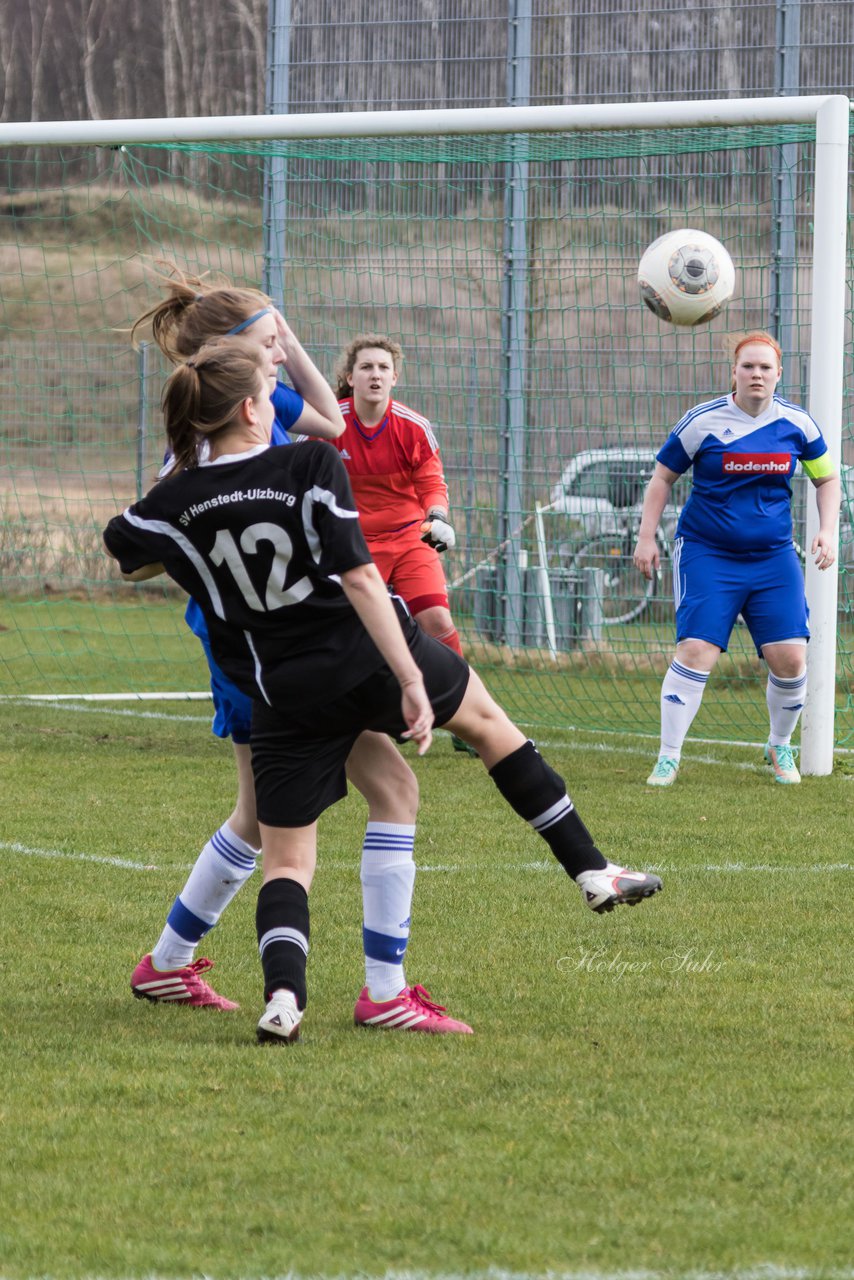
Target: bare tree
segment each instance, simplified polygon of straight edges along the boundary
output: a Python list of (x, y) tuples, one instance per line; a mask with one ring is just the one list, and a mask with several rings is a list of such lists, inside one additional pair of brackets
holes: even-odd
[(82, 29), (84, 40), (82, 62), (84, 89), (87, 114), (92, 119), (102, 118), (104, 114), (98, 92), (97, 83), (98, 79), (97, 70), (98, 56), (110, 36), (108, 16), (109, 7), (106, 0), (90, 0), (85, 6)]
[(0, 4), (0, 76), (2, 80), (2, 108), (0, 112), (0, 121), (18, 120), (19, 103), (29, 96), (28, 76), (25, 71), (25, 48), (28, 43), (23, 34), (30, 16), (22, 6)]
[(51, 84), (51, 70), (47, 57), (52, 43), (48, 38), (53, 0), (38, 0), (38, 3), (32, 3), (30, 8), (31, 26), (30, 30), (31, 104), (31, 119), (37, 120), (50, 118), (49, 104)]
[[(3, 121), (119, 117), (244, 114), (263, 109), (269, 0), (0, 0), (0, 117)], [(783, 0), (740, 4), (735, 0), (659, 0), (653, 9), (625, 0), (532, 0), (532, 102), (614, 101), (772, 93), (775, 86), (775, 13)], [(422, 106), (500, 105), (505, 101), (508, 18), (507, 0), (399, 0), (380, 12), (373, 0), (291, 0), (290, 108), (298, 111)], [(801, 91), (849, 90), (854, 80), (854, 0), (801, 0)]]

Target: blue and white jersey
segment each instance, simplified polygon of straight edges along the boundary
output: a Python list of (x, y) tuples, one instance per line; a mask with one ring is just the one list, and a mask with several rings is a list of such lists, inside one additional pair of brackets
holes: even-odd
[(677, 534), (731, 554), (755, 555), (783, 548), (792, 544), (791, 479), (799, 462), (808, 463), (822, 457), (828, 449), (819, 427), (806, 411), (775, 394), (767, 411), (755, 418), (738, 408), (732, 394), (693, 407), (678, 423), (658, 453), (657, 460), (678, 475), (693, 467), (692, 491), (679, 519)]
[(282, 382), (277, 382), (271, 394), (271, 398), (275, 412), (275, 418), (273, 423), (271, 444), (278, 445), (291, 443), (290, 431), (301, 415), (304, 408), (304, 401), (302, 396)]
[[(304, 404), (303, 397), (285, 384), (278, 382), (271, 395), (275, 416), (272, 426), (271, 445), (284, 445), (292, 443), (290, 434), (290, 430), (303, 412)], [(184, 617), (186, 623), (195, 636), (203, 640), (208, 639), (208, 630), (204, 615), (197, 602), (191, 597), (187, 604)]]

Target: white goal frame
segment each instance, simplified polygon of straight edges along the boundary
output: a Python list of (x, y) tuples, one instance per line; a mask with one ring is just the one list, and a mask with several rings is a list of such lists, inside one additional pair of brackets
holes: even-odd
[[(702, 127), (815, 124), (816, 138), (809, 411), (821, 426), (837, 470), (841, 464), (850, 101), (842, 95), (588, 105), (362, 112), (17, 123), (0, 125), (0, 148), (42, 145), (111, 146), (243, 140), (456, 135), (629, 130)], [(801, 729), (801, 772), (808, 775), (828, 775), (833, 768), (838, 565), (820, 574), (807, 554), (806, 589), (811, 612), (812, 636), (808, 649), (808, 693)], [(808, 503), (807, 552), (818, 528), (817, 505)]]

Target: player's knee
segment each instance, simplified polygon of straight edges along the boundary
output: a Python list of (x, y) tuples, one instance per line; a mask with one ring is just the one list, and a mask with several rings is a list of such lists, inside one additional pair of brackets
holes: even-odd
[(703, 640), (695, 639), (686, 639), (678, 643), (676, 653), (678, 661), (693, 670), (710, 672), (716, 664), (721, 652), (719, 647)]
[(806, 643), (799, 643), (764, 645), (762, 649), (762, 654), (769, 671), (779, 679), (799, 679), (806, 672)]
[(405, 819), (401, 817), (400, 821), (414, 822), (417, 815), (420, 797), (418, 780), (413, 770), (406, 766), (405, 772), (392, 779), (392, 801), (401, 807), (401, 812), (408, 815)]
[(413, 615), (425, 633), (442, 642), (447, 644), (447, 639), (457, 634), (451, 616), (450, 611), (442, 606), (433, 605), (417, 611), (413, 608)]
[(775, 659), (773, 666), (767, 662), (768, 670), (779, 679), (786, 680), (800, 679), (806, 673), (806, 665), (804, 659), (795, 657), (790, 659)]
[(393, 767), (384, 766), (382, 770), (374, 772), (367, 778), (363, 777), (358, 785), (368, 805), (371, 820), (408, 824), (416, 822), (419, 803), (419, 786), (416, 776), (406, 763), (402, 756), (398, 756), (398, 764)]
[(523, 734), (485, 690), (473, 671), (464, 701), (447, 727), (476, 749), (488, 769), (494, 764), (519, 748), (526, 740)]

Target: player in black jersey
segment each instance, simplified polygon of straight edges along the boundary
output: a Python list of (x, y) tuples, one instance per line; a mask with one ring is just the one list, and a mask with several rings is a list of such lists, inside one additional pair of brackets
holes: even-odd
[[(196, 948), (254, 872), (260, 847), (250, 743), (252, 700), (244, 695), (215, 663), (210, 649), (206, 619), (193, 598), (189, 596), (184, 620), (201, 643), (210, 672), (213, 718), (211, 728), (216, 737), (230, 739), (235, 769), (236, 794), (230, 814), (204, 843), (181, 889), (170, 905), (156, 944), (136, 963), (129, 982), (135, 996), (157, 1002), (228, 1010), (240, 1007), (215, 990), (202, 976), (213, 966), (206, 957), (196, 958)], [(135, 322), (133, 336), (149, 335), (173, 364), (189, 359), (208, 341), (238, 339), (266, 353), (272, 377), (284, 364), (292, 387), (277, 381), (272, 396), (275, 413), (271, 444), (291, 444), (291, 432), (328, 439), (345, 426), (333, 394), (285, 320), (267, 297), (255, 289), (234, 286), (224, 279), (190, 275), (174, 264), (167, 264), (160, 299)], [(348, 779), (361, 793), (368, 806), (359, 863), (365, 984), (372, 1001), (381, 1002), (400, 996), (407, 986), (404, 961), (409, 939), (416, 869), (414, 857), (418, 803), (418, 778), (386, 734), (361, 734), (347, 763)], [(431, 1013), (431, 1031), (453, 1031), (458, 1024)], [(424, 1032), (424, 1021), (411, 1029)]]
[[(253, 699), (252, 760), (262, 841), (264, 882), (259, 893), (256, 920), (267, 1007), (258, 1025), (259, 1040), (295, 1041), (306, 1004), (305, 968), (309, 941), (308, 893), (316, 864), (316, 822), (322, 812), (346, 793), (344, 763), (359, 733), (368, 729), (415, 741), (420, 755), (430, 747), (433, 723), (445, 726), (474, 747), (506, 801), (543, 836), (594, 912), (637, 902), (661, 889), (659, 877), (614, 866), (600, 853), (566, 793), (564, 782), (487, 693), (479, 678), (459, 655), (423, 633), (401, 605), (392, 601), (364, 542), (346, 472), (335, 449), (322, 442), (271, 448), (271, 387), (256, 351), (234, 341), (209, 345), (172, 373), (163, 394), (164, 418), (177, 467), (143, 499), (109, 522), (103, 538), (126, 578), (137, 580), (165, 571), (198, 601), (205, 614), (215, 659), (233, 682)], [(357, 1021), (381, 1026), (385, 1017), (430, 1019), (430, 1005), (415, 996), (356, 1012)], [(209, 443), (208, 460), (196, 464), (200, 435)]]

